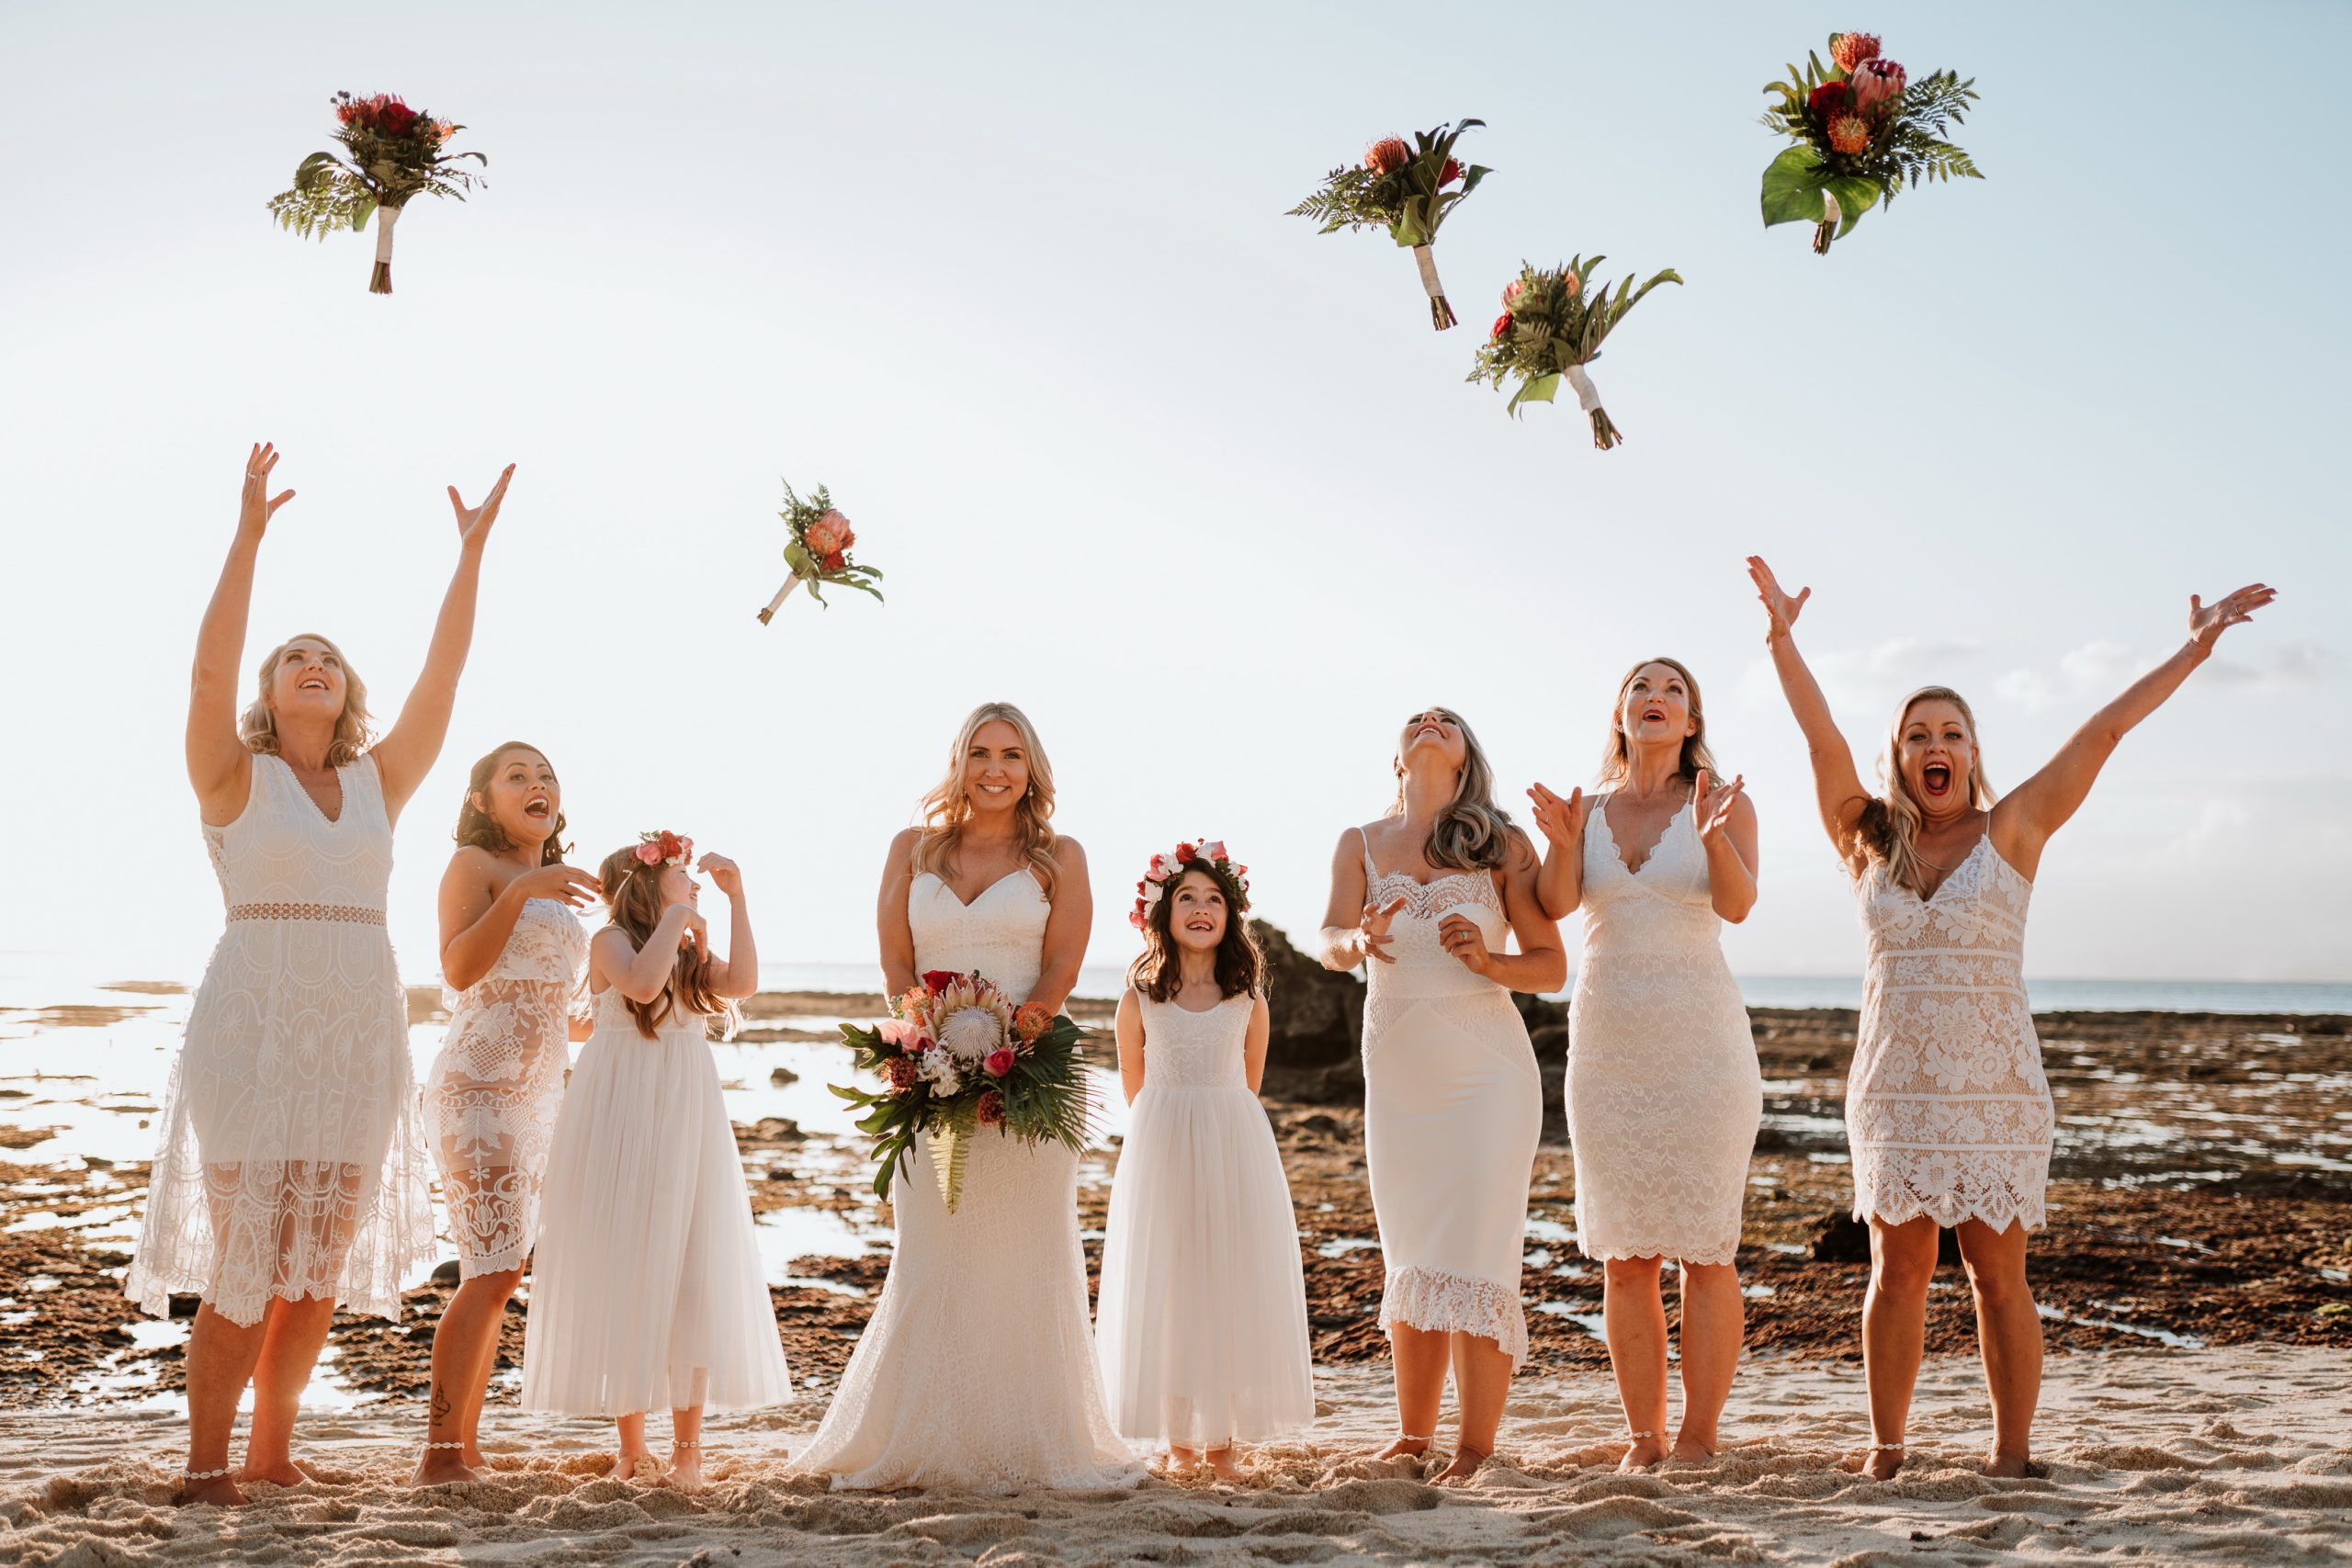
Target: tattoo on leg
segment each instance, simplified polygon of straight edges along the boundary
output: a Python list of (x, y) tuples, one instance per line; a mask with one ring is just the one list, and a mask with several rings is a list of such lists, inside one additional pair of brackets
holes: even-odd
[(431, 1418), (435, 1424), (445, 1420), (452, 1411), (453, 1406), (441, 1383), (437, 1379), (433, 1381), (429, 1408)]

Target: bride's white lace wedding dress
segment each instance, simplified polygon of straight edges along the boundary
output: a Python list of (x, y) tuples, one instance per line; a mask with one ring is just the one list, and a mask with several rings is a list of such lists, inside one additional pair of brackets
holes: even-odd
[[(1144, 1472), (1108, 1422), (1097, 1369), (1076, 1201), (1077, 1155), (1057, 1144), (1028, 1145), (998, 1133), (980, 1132), (969, 1148), (958, 1211), (946, 1212), (926, 1141), (919, 1139), (899, 1166), (892, 1190), (897, 1247), (884, 1288), (823, 1421), (795, 1467), (831, 1475), (838, 1488), (954, 1488), (999, 1494), (1033, 1488), (1132, 1485)], [(1023, 869), (995, 883), (964, 906), (942, 879), (924, 873), (909, 888), (909, 911), (919, 971), (978, 971), (1014, 998), (1024, 998), (1038, 980), (1049, 905), (1035, 877)]]

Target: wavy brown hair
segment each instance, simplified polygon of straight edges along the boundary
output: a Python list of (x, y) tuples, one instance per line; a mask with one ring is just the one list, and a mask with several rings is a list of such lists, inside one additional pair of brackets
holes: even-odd
[[(1421, 711), (1437, 714), (1461, 730), (1465, 754), (1453, 798), (1437, 814), (1423, 849), (1424, 859), (1432, 867), (1464, 871), (1498, 869), (1510, 862), (1514, 831), (1509, 814), (1494, 803), (1494, 772), (1470, 726), (1453, 710), (1434, 705)], [(1404, 773), (1401, 757), (1395, 762), (1398, 791), (1385, 816), (1401, 817), (1405, 811)]]
[[(512, 751), (526, 751), (545, 761), (546, 753), (527, 742), (508, 741), (472, 764), (453, 837), (458, 845), (481, 848), (493, 853), (503, 853), (516, 847), (483, 807), (475, 804), (478, 796), (484, 797), (501, 758)], [(559, 863), (571, 846), (560, 841), (568, 821), (560, 809), (553, 820), (553, 829), (542, 846), (540, 866)]]
[(1145, 950), (1130, 965), (1127, 980), (1139, 993), (1156, 1002), (1171, 1002), (1182, 987), (1181, 965), (1171, 927), (1176, 891), (1184, 877), (1197, 871), (1210, 878), (1227, 901), (1227, 926), (1215, 955), (1216, 976), (1223, 998), (1262, 991), (1267, 964), (1246, 916), (1249, 905), (1245, 889), (1204, 856), (1184, 866), (1182, 874), (1172, 877), (1152, 908), (1144, 929)]
[(1612, 707), (1609, 736), (1597, 782), (1601, 786), (1612, 788), (1630, 774), (1630, 754), (1627, 739), (1619, 723), (1625, 698), (1633, 681), (1650, 664), (1663, 665), (1676, 672), (1687, 688), (1689, 711), (1695, 728), (1683, 739), (1678, 764), (1678, 779), (1693, 785), (1701, 770), (1720, 780), (1721, 771), (1706, 742), (1704, 709), (1699, 683), (1686, 665), (1671, 658), (1658, 657), (1639, 660), (1623, 676)]
[(279, 643), (264, 657), (257, 669), (258, 689), (254, 701), (241, 714), (238, 723), (239, 738), (251, 753), (278, 756), (280, 749), (274, 713), (267, 703), (268, 689), (278, 660), (292, 642), (308, 640), (322, 645), (340, 664), (345, 680), (345, 705), (337, 719), (325, 761), (332, 769), (348, 765), (364, 754), (373, 740), (365, 684), (335, 642), (316, 633), (299, 633)]
[(1008, 703), (993, 702), (978, 705), (967, 716), (952, 746), (947, 771), (922, 800), (923, 823), (912, 852), (911, 873), (952, 876), (963, 828), (974, 810), (965, 782), (967, 755), (978, 729), (989, 722), (1002, 720), (1018, 733), (1028, 764), (1028, 788), (1015, 807), (1015, 816), (1028, 863), (1042, 879), (1049, 899), (1055, 890), (1058, 869), (1052, 853), (1057, 836), (1049, 822), (1056, 806), (1052, 769), (1033, 726), (1022, 710)]
[[(664, 911), (659, 890), (664, 866), (644, 864), (633, 845), (613, 852), (600, 865), (598, 874), (608, 912), (608, 924), (628, 935), (641, 949), (650, 938)], [(622, 998), (643, 1036), (656, 1039), (659, 1025), (674, 1014), (700, 1014), (721, 1019), (721, 1038), (731, 1033), (739, 1017), (733, 1003), (715, 996), (710, 989), (707, 954), (681, 943), (669, 981), (660, 996), (649, 1003)]]
[(1968, 732), (1973, 757), (1969, 772), (1969, 805), (1989, 810), (1996, 797), (1982, 769), (1976, 721), (1968, 702), (1949, 686), (1930, 685), (1913, 692), (1898, 706), (1878, 763), (1883, 795), (1872, 797), (1859, 817), (1845, 859), (1849, 874), (1860, 878), (1872, 863), (1885, 864), (1890, 879), (1924, 898), (1922, 866), (1916, 841), (1924, 813), (1904, 780), (1897, 761), (1902, 736), (1913, 709), (1922, 701), (1948, 701), (1959, 710)]

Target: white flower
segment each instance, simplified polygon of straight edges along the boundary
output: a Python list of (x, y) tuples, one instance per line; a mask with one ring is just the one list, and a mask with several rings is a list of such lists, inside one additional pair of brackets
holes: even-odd
[(1005, 1041), (1004, 1021), (991, 1010), (975, 1005), (957, 1010), (944, 1020), (936, 1035), (942, 1051), (962, 1065), (976, 1065)]

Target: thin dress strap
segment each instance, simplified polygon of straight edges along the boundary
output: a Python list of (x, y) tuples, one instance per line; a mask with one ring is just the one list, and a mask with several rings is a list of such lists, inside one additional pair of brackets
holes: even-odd
[(1368, 884), (1378, 879), (1380, 874), (1369, 849), (1368, 836), (1360, 825), (1355, 829), (1358, 833)]

